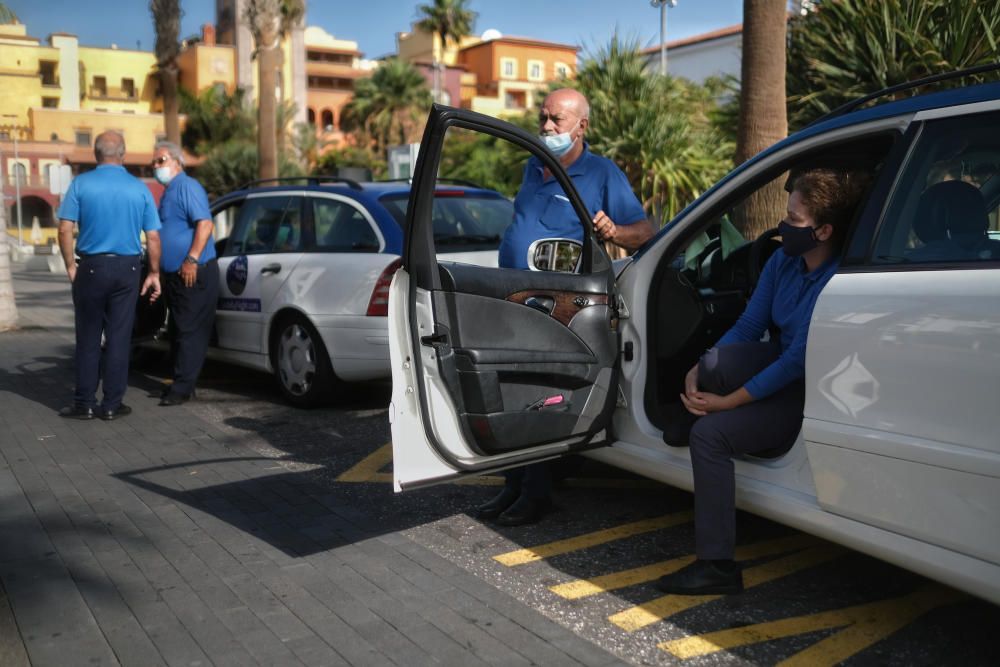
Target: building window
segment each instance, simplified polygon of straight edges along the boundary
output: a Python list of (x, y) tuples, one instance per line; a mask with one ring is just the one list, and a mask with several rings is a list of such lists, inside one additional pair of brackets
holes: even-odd
[(543, 61), (531, 60), (528, 63), (528, 79), (534, 81), (540, 81), (544, 79), (544, 65)]
[(324, 131), (332, 131), (334, 128), (334, 119), (333, 112), (328, 109), (324, 109), (321, 116), (322, 122), (322, 126)]
[(320, 76), (313, 75), (308, 77), (308, 87), (315, 89), (338, 90), (353, 91), (353, 81), (350, 79), (334, 77)]
[(556, 63), (555, 68), (555, 73), (557, 78), (568, 78), (570, 72), (569, 68), (566, 64), (562, 63)]
[(50, 141), (59, 141), (59, 137), (57, 133), (54, 132), (50, 134)]
[(316, 119), (316, 115), (313, 109), (309, 108), (307, 111), (307, 121), (310, 126), (315, 126)]
[(505, 95), (505, 108), (510, 109), (522, 109), (526, 108), (526, 91), (507, 91)]
[(307, 51), (307, 60), (311, 62), (316, 62), (340, 64), (349, 66), (353, 64), (353, 54), (333, 53), (318, 51)]
[(91, 130), (75, 130), (75, 145), (82, 147), (90, 147), (92, 142), (92, 137)]
[(49, 97), (42, 97), (42, 108), (58, 108), (59, 98)]
[(107, 86), (106, 77), (102, 76), (94, 76), (93, 81), (92, 96), (99, 97), (107, 97)]
[(50, 61), (39, 61), (39, 74), (41, 78), (41, 82), (43, 86), (58, 86), (59, 82), (57, 76), (57, 63)]
[(12, 165), (12, 171), (10, 180), (11, 184), (18, 183), (23, 186), (27, 184), (27, 168), (23, 163), (17, 162)]
[(136, 97), (136, 92), (134, 80), (130, 78), (123, 78), (121, 82), (121, 91), (123, 96), (131, 99)]
[(11, 141), (12, 137), (11, 138), (11, 133), (8, 131), (0, 131), (0, 141)]
[(517, 60), (513, 58), (500, 58), (500, 69), (502, 78), (516, 78), (517, 74)]

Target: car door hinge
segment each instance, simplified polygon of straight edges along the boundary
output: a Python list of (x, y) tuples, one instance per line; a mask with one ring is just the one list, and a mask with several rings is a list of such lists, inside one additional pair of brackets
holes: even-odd
[(627, 307), (623, 297), (619, 294), (616, 298), (617, 309), (618, 319), (628, 319), (630, 316), (629, 311)]

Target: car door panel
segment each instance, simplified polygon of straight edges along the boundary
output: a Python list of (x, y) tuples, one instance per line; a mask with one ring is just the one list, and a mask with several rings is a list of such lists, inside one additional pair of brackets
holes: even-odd
[(534, 152), (560, 181), (587, 232), (590, 217), (561, 167), (532, 136), (471, 112), (435, 107), (429, 120), (408, 206), (405, 264), (396, 275), (390, 291), (390, 355), (393, 367), (393, 404), (391, 409), (396, 490), (432, 483), (471, 472), (485, 472), (600, 444), (614, 408), (619, 341), (614, 280), (610, 261), (593, 238), (585, 241), (581, 274), (486, 268), (435, 261), (430, 213), (437, 158), (448, 123), (506, 138)]

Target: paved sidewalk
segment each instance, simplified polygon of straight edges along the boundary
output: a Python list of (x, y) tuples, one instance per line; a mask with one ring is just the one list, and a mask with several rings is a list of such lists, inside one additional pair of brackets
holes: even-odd
[(73, 328), (68, 286), (63, 276), (21, 269), (15, 281), (22, 328), (0, 337), (0, 665), (48, 665), (427, 665), (597, 665), (618, 664), (616, 658), (400, 534), (374, 530), (362, 507), (352, 506), (308, 475), (298, 475), (182, 407), (158, 410), (146, 379), (134, 374), (126, 400), (135, 413), (116, 422), (62, 420), (55, 411), (71, 398)]

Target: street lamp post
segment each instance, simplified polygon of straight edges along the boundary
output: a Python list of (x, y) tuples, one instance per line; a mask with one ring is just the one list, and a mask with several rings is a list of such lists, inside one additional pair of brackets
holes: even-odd
[[(18, 150), (18, 129), (17, 125), (13, 125), (12, 130), (14, 146), (14, 168), (9, 171), (14, 175), (15, 187), (15, 201), (17, 208), (18, 247), (23, 246), (22, 215), (22, 207), (20, 193), (20, 173), (17, 168), (20, 164)], [(13, 114), (4, 114), (3, 117), (7, 118), (18, 119), (17, 115)]]
[(666, 42), (667, 22), (666, 7), (675, 7), (678, 0), (650, 0), (651, 6), (660, 10), (660, 71), (661, 75), (666, 76), (667, 72), (667, 57)]

